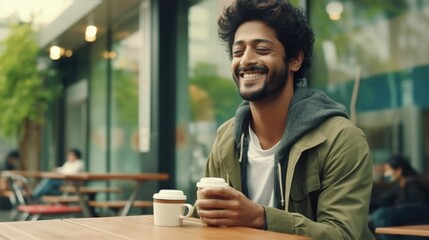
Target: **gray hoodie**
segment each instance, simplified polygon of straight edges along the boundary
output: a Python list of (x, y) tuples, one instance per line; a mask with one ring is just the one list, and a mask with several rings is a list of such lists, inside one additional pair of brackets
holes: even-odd
[[(283, 134), (278, 150), (275, 154), (275, 159), (274, 168), (275, 178), (274, 183), (276, 204), (278, 209), (284, 209), (284, 204), (283, 193), (286, 186), (281, 186), (285, 181), (289, 150), (297, 140), (307, 133), (321, 124), (327, 119), (334, 116), (342, 116), (347, 118), (346, 108), (342, 105), (334, 101), (321, 91), (309, 88), (305, 86), (295, 88), (295, 92), (289, 107), (288, 115), (285, 132)], [(248, 134), (248, 129), (250, 117), (250, 109), (249, 102), (243, 101), (237, 109), (235, 121), (235, 143), (241, 165), (242, 189), (243, 193), (248, 197), (247, 178), (247, 166)]]

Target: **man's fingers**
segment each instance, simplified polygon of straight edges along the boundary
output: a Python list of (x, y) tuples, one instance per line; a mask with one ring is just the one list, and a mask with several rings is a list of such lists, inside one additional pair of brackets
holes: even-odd
[(215, 199), (199, 199), (198, 201), (197, 199), (196, 205), (198, 209), (207, 209), (211, 210), (216, 209), (223, 209), (227, 208), (228, 204), (229, 203), (225, 200)]
[(199, 213), (200, 216), (205, 218), (206, 219), (221, 219), (226, 218), (224, 219), (234, 218), (236, 215), (234, 212), (226, 210), (200, 210)]
[(232, 199), (237, 197), (239, 193), (234, 189), (230, 187), (222, 187), (218, 188), (205, 188), (201, 190), (201, 194), (206, 198), (210, 198), (227, 199)]
[(242, 197), (241, 193), (232, 188), (228, 187), (229, 188), (209, 188), (205, 189), (204, 193), (203, 198), (198, 199), (196, 204), (199, 209), (213, 210), (214, 209), (223, 209), (236, 210), (240, 209), (240, 201)]
[(233, 226), (237, 225), (237, 221), (235, 212), (231, 211), (223, 210), (200, 210), (199, 213), (200, 217), (203, 219), (206, 224), (214, 226)]

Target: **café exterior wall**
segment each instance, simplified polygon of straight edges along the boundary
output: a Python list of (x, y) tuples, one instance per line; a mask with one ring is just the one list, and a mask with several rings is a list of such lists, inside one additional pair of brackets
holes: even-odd
[[(128, 1), (130, 7), (120, 14), (110, 13), (116, 9), (102, 5), (91, 10), (87, 15), (70, 27), (69, 31), (86, 25), (89, 14), (111, 15), (118, 17), (100, 22), (100, 36), (95, 43), (83, 43), (76, 48), (72, 57), (58, 61), (59, 68), (63, 71), (63, 82), (67, 89), (82, 81), (87, 81), (87, 98), (80, 103), (85, 114), (81, 124), (84, 128), (83, 140), (77, 141), (63, 130), (69, 121), (70, 129), (81, 130), (74, 128), (67, 113), (65, 98), (61, 99), (47, 116), (51, 119), (45, 128), (43, 158), (45, 170), (61, 163), (66, 149), (76, 143), (81, 144), (87, 164), (88, 170), (98, 172), (146, 172), (157, 171), (171, 173), (171, 181), (147, 186), (146, 198), (158, 188), (171, 188), (176, 187), (185, 191), (191, 202), (195, 197), (195, 182), (204, 173), (204, 165), (214, 139), (217, 127), (234, 114), (240, 100), (230, 74), (229, 61), (224, 47), (218, 42), (216, 21), (223, 8), (233, 0), (206, 0), (184, 1), (151, 0), (150, 35), (153, 44), (149, 48), (142, 46), (141, 1)], [(429, 35), (424, 29), (429, 21), (429, 6), (426, 1), (410, 0), (400, 1), (401, 10), (391, 5), (389, 0), (381, 1), (374, 5), (365, 5), (366, 1), (341, 1), (344, 5), (343, 17), (336, 21), (331, 20), (325, 10), (329, 1), (291, 1), (305, 8), (311, 25), (316, 33), (316, 39), (312, 70), (307, 82), (312, 86), (323, 90), (330, 96), (349, 108), (356, 75), (360, 75), (360, 87), (356, 105), (357, 123), (367, 134), (376, 163), (382, 163), (389, 154), (401, 152), (410, 157), (414, 166), (424, 173), (429, 154), (429, 100), (427, 96), (429, 65), (428, 49)], [(144, 54), (149, 54), (151, 66), (150, 152), (141, 153), (138, 148), (138, 77), (142, 72), (138, 67)], [(69, 34), (66, 30), (57, 40)]]
[(327, 5), (332, 1), (322, 1), (310, 0), (308, 1), (310, 23), (314, 29), (316, 37), (312, 74), (309, 80), (311, 86), (324, 90), (334, 99), (344, 104), (351, 110), (352, 95), (356, 80), (360, 79), (360, 85), (355, 107), (357, 114), (357, 123), (366, 133), (374, 155), (375, 164), (383, 163), (391, 154), (401, 153), (410, 158), (412, 164), (420, 173), (428, 173), (427, 164), (429, 157), (427, 144), (429, 136), (427, 129), (427, 123), (423, 120), (428, 113), (429, 99), (426, 92), (429, 87), (427, 79), (429, 72), (429, 56), (425, 53), (429, 52), (429, 34), (424, 30), (429, 22), (429, 3), (425, 1), (414, 0), (388, 1), (379, 1), (375, 3), (367, 1), (338, 1), (343, 7), (343, 12), (338, 20), (331, 19), (327, 10)]

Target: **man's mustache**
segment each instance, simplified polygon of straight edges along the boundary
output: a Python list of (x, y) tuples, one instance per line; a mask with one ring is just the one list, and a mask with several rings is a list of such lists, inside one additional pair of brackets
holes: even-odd
[(264, 66), (252, 65), (253, 66), (242, 67), (238, 67), (236, 71), (236, 75), (238, 75), (243, 72), (253, 72), (257, 71), (262, 72), (268, 72), (268, 68)]

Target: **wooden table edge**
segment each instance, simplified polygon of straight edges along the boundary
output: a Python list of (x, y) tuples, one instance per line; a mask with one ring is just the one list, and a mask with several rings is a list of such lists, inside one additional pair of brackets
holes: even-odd
[(402, 226), (384, 227), (380, 227), (375, 229), (376, 234), (382, 234), (399, 235), (414, 236), (418, 236), (429, 237), (429, 224), (428, 226), (428, 230), (417, 229), (413, 229), (413, 227), (419, 227), (419, 225), (413, 225), (411, 226)]
[(50, 178), (55, 179), (72, 180), (77, 181), (100, 180), (126, 180), (145, 181), (168, 180), (170, 176), (166, 173), (108, 173), (88, 173), (88, 172), (73, 174), (64, 174), (53, 172), (39, 172), (38, 177)]

